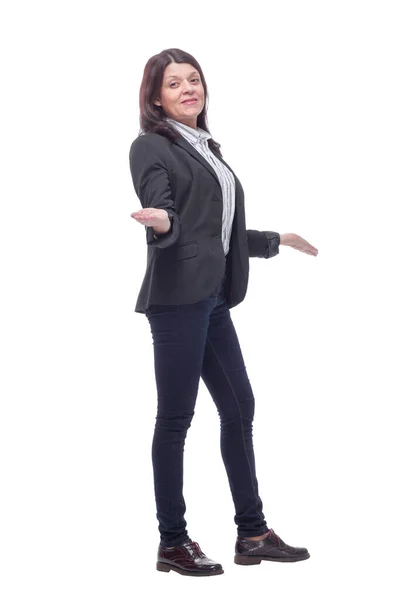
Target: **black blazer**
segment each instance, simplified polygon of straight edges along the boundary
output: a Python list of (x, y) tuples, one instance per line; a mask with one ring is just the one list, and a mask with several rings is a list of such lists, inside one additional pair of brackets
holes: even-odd
[(157, 133), (150, 132), (138, 136), (131, 145), (129, 155), (130, 167), (134, 188), (143, 208), (153, 207), (167, 210), (171, 221), (171, 229), (165, 234), (156, 236), (152, 227), (146, 227), (147, 253), (147, 266), (134, 312), (144, 313), (150, 304), (191, 304), (206, 298), (217, 289), (226, 270), (227, 279), (226, 286), (228, 307), (232, 308), (242, 302), (246, 295), (249, 273), (249, 257), (271, 258), (279, 253), (280, 236), (278, 232), (251, 230), (246, 230), (244, 196), (242, 185), (229, 165), (215, 153), (217, 157), (233, 173), (235, 181), (235, 211), (228, 253), (225, 257), (221, 238), (222, 222), (222, 190), (216, 173), (206, 159), (182, 136), (175, 143)]

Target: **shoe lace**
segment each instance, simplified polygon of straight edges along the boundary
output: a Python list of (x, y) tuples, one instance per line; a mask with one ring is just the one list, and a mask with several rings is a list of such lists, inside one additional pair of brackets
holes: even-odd
[(285, 544), (281, 538), (275, 533), (273, 529), (269, 529), (269, 530), (266, 537), (270, 537), (271, 540), (278, 544), (278, 547), (284, 547), (285, 545)]
[(200, 547), (198, 543), (194, 541), (190, 540), (185, 544), (187, 548), (188, 548), (190, 552), (196, 555), (200, 558), (202, 558), (205, 556)]

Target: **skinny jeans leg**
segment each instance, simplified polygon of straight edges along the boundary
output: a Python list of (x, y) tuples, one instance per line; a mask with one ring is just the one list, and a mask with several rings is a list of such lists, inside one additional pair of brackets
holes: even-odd
[(215, 403), (220, 419), (220, 448), (228, 479), (235, 508), (234, 520), (237, 526), (237, 532), (239, 537), (251, 537), (261, 535), (269, 530), (263, 512), (263, 505), (259, 495), (252, 435), (255, 406), (255, 400), (233, 322), (223, 294), (210, 316), (201, 376)]
[(177, 546), (189, 537), (184, 516), (186, 508), (183, 492), (183, 472), (185, 439), (193, 417), (200, 379), (202, 377), (214, 400), (221, 420), (221, 450), (236, 511), (235, 522), (238, 527), (238, 535), (249, 537), (259, 535), (268, 531), (262, 510), (262, 502), (258, 495), (252, 440), (252, 423), (254, 412), (254, 399), (243, 361), (239, 344), (224, 296), (224, 288), (222, 283), (217, 290), (206, 299), (191, 305), (152, 305), (146, 311), (153, 338), (155, 375), (157, 391), (157, 412), (152, 447), (152, 457), (157, 518), (159, 525), (161, 547)]

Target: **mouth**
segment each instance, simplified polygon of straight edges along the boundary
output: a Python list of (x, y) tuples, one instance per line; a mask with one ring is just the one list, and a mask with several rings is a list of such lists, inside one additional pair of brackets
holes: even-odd
[(193, 98), (186, 100), (181, 103), (185, 104), (190, 105), (192, 104), (196, 104), (197, 103), (197, 99), (196, 98)]

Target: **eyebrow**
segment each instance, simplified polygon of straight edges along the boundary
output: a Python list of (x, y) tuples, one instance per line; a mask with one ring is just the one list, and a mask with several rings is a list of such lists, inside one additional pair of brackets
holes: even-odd
[[(168, 80), (170, 78), (180, 78), (176, 75), (172, 75), (170, 76), (169, 76), (165, 79)], [(189, 74), (192, 75), (199, 72), (195, 71), (194, 71)]]

